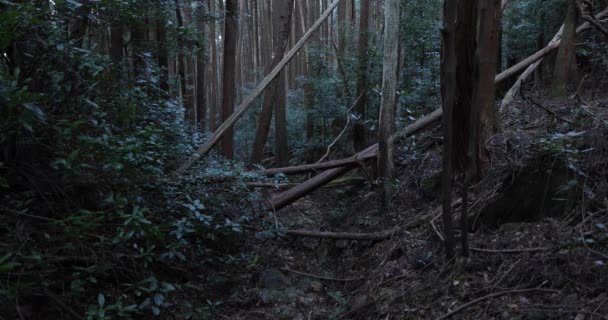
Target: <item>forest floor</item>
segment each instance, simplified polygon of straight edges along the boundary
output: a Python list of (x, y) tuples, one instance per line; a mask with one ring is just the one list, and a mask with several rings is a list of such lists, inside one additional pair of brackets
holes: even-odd
[[(252, 242), (252, 254), (257, 257), (225, 302), (222, 314), (225, 319), (585, 319), (608, 319), (608, 256), (606, 252), (608, 216), (608, 96), (597, 97), (592, 90), (574, 98), (548, 99), (544, 95), (532, 94), (528, 88), (502, 117), (502, 130), (488, 138), (483, 177), (470, 196), (469, 232), (472, 252), (470, 258), (445, 259), (442, 244), (440, 209), (441, 134), (438, 127), (408, 140), (402, 150), (399, 191), (388, 210), (381, 209), (375, 186), (366, 183), (336, 188), (323, 188), (277, 213), (269, 222), (287, 229), (341, 232), (377, 232), (401, 226), (401, 231), (388, 240), (378, 241), (335, 240), (286, 236), (265, 241), (261, 236)], [(459, 215), (460, 199), (455, 193), (453, 200), (455, 216)]]

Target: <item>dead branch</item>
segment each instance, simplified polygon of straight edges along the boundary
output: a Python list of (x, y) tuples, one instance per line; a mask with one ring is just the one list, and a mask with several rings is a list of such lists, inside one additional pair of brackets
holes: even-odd
[(367, 90), (367, 88), (362, 91), (362, 92), (359, 96), (347, 111), (346, 113), (347, 121), (339, 135), (336, 138), (330, 145), (328, 145), (326, 153), (317, 161), (317, 164), (320, 163), (327, 158), (330, 154), (331, 149), (340, 139), (344, 134), (349, 126), (351, 121), (351, 111), (357, 106)]
[(599, 22), (597, 18), (594, 14), (594, 6), (592, 2), (587, 0), (579, 0), (577, 3), (578, 8), (582, 18), (591, 24), (602, 33), (608, 38), (608, 30)]
[(276, 168), (253, 171), (260, 175), (268, 176), (272, 176), (278, 174), (282, 174), (291, 175), (304, 173), (314, 171), (320, 171), (339, 167), (350, 166), (355, 166), (358, 162), (366, 160), (372, 158), (376, 156), (375, 154), (369, 154), (362, 157), (356, 159), (350, 158), (338, 160), (329, 161), (320, 163), (288, 167)]
[(396, 234), (402, 227), (395, 227), (395, 228), (385, 231), (373, 233), (344, 233), (326, 232), (322, 232), (303, 230), (287, 230), (286, 233), (288, 235), (304, 237), (323, 238), (339, 240), (373, 241), (384, 240), (389, 238)]

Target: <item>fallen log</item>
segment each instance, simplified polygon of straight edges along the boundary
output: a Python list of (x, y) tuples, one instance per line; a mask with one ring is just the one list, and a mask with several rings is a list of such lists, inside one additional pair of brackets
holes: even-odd
[[(281, 189), (285, 189), (297, 186), (299, 183), (258, 183), (255, 182), (251, 183), (247, 183), (246, 186), (252, 188), (260, 188)], [(322, 187), (338, 187), (350, 185), (360, 183), (367, 181), (363, 178), (357, 177), (345, 177), (347, 178), (337, 179)]]
[(279, 74), (282, 70), (297, 53), (301, 49), (304, 44), (329, 16), (342, 0), (334, 0), (320, 17), (267, 76), (261, 82), (253, 91), (249, 96), (245, 97), (241, 103), (236, 109), (234, 113), (225, 121), (219, 127), (208, 141), (196, 151), (196, 154), (191, 157), (170, 175), (176, 177), (182, 174), (187, 170), (202, 156), (208, 153), (247, 111), (254, 101)]
[[(278, 210), (294, 202), (314, 190), (346, 173), (355, 167), (357, 163), (363, 159), (375, 156), (378, 152), (378, 143), (371, 146), (356, 154), (352, 158), (352, 163), (336, 168), (327, 170), (304, 182), (291, 189), (279, 194), (273, 195), (268, 202), (271, 209)], [(395, 136), (400, 137), (404, 137), (409, 136), (421, 131), (434, 124), (438, 123), (441, 118), (441, 108), (422, 118), (396, 133)]]
[(346, 166), (351, 165), (355, 165), (359, 162), (365, 160), (375, 157), (375, 154), (371, 154), (364, 157), (360, 157), (356, 159), (351, 158), (330, 161), (313, 164), (304, 165), (288, 167), (266, 169), (253, 171), (253, 173), (266, 176), (272, 176), (278, 174), (282, 174), (291, 175), (309, 172), (314, 171), (318, 171), (325, 170), (333, 168)]
[(371, 233), (347, 233), (325, 232), (320, 232), (304, 230), (287, 230), (286, 233), (288, 235), (304, 237), (323, 238), (327, 239), (344, 240), (371, 241), (375, 241), (384, 240), (390, 238), (400, 230), (400, 227), (396, 227), (386, 231)]

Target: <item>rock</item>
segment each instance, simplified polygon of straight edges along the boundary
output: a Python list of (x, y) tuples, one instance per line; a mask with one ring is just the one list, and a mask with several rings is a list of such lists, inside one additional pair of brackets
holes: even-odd
[(271, 268), (263, 272), (262, 277), (262, 283), (264, 288), (269, 289), (275, 290), (282, 289), (289, 287), (290, 281), (288, 277), (287, 277), (277, 269)]
[(318, 292), (322, 292), (323, 290), (323, 285), (320, 281), (314, 280), (316, 281), (312, 281), (310, 285), (313, 291)]

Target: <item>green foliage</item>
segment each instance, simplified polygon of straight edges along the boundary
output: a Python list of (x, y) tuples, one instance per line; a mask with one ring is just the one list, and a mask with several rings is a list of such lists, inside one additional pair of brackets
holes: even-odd
[[(87, 42), (79, 49), (56, 22), (74, 18), (82, 4), (76, 1), (54, 1), (53, 12), (27, 4), (1, 1), (0, 52), (6, 57), (0, 64), (0, 212), (3, 218), (0, 224), (0, 296), (28, 305), (41, 295), (52, 297), (59, 303), (36, 306), (49, 318), (59, 318), (66, 312), (88, 319), (128, 319), (162, 317), (184, 291), (194, 285), (173, 273), (193, 265), (209, 274), (248, 262), (238, 251), (244, 226), (261, 212), (259, 195), (250, 191), (246, 184), (261, 178), (245, 172), (244, 165), (210, 157), (196, 168), (192, 175), (175, 184), (165, 178), (176, 164), (190, 156), (204, 137), (185, 124), (183, 110), (160, 86), (160, 70), (145, 46), (132, 53), (144, 61), (134, 75), (126, 62), (119, 66), (112, 64), (105, 49)], [(118, 10), (124, 23), (132, 26), (142, 18), (142, 1), (100, 1), (95, 4), (96, 13), (103, 18)], [(182, 304), (190, 306), (181, 311), (184, 319), (211, 319), (222, 302), (215, 300), (201, 303), (181, 298)], [(183, 52), (200, 54), (205, 44), (192, 29), (176, 30), (184, 41)], [(174, 2), (167, 2), (158, 10), (148, 10), (149, 17), (166, 21)], [(204, 294), (199, 294), (200, 301), (206, 301)], [(205, 286), (205, 280), (195, 286)], [(5, 311), (0, 303), (0, 315)]]

